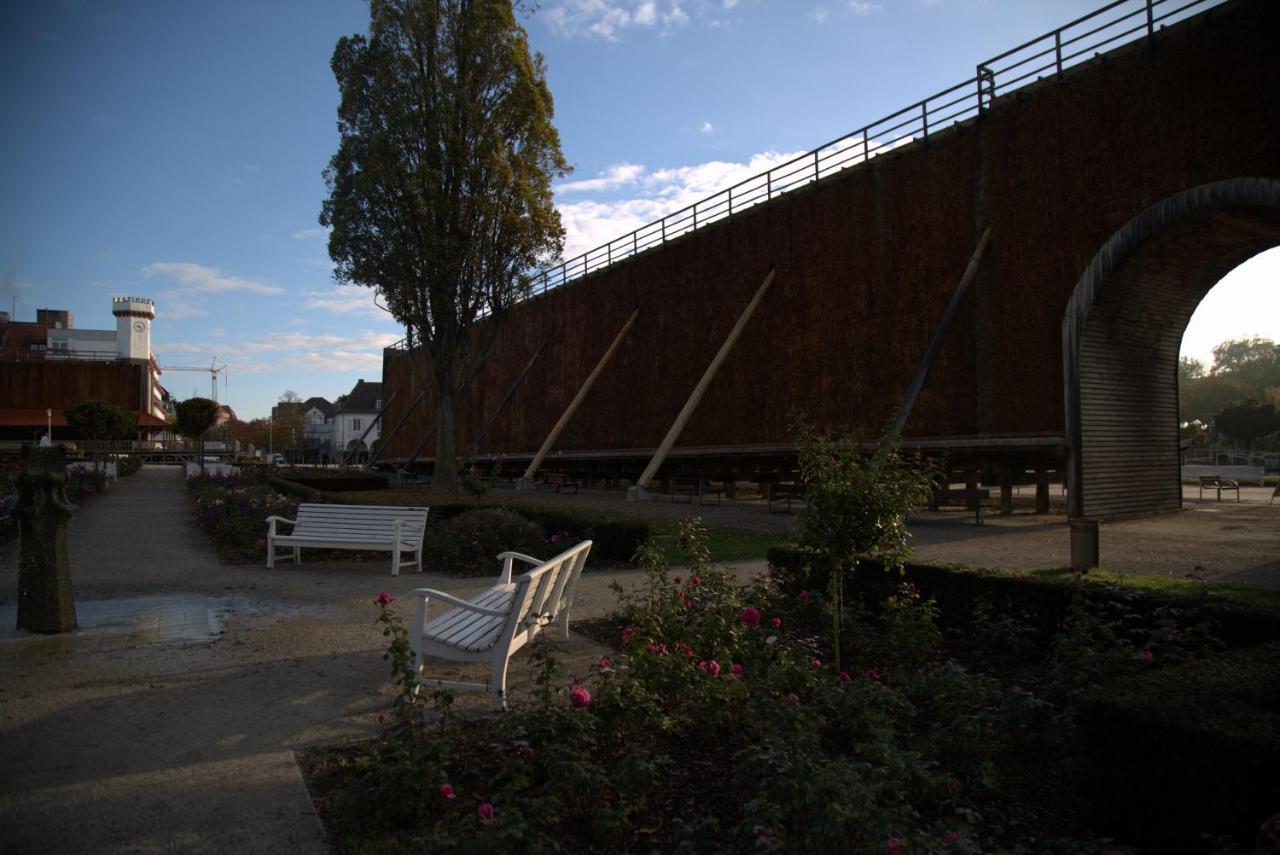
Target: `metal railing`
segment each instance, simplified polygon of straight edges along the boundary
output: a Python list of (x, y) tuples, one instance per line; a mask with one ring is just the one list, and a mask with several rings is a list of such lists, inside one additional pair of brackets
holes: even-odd
[[(806, 186), (902, 146), (928, 138), (930, 134), (972, 118), (989, 109), (996, 98), (1048, 76), (1061, 76), (1064, 70), (1122, 44), (1152, 35), (1161, 28), (1226, 0), (1118, 0), (977, 65), (974, 76), (750, 178), (744, 180), (611, 241), (535, 274), (530, 298), (649, 250), (784, 194)], [(407, 339), (391, 346), (405, 349)]]

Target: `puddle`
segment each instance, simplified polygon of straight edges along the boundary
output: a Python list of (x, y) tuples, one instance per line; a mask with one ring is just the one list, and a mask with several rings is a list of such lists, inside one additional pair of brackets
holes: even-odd
[(213, 641), (223, 633), (223, 618), (239, 610), (231, 598), (213, 598), (197, 595), (157, 595), (103, 600), (78, 599), (75, 604), (78, 627), (73, 633), (46, 635), (16, 630), (17, 603), (0, 605), (0, 642), (23, 644), (45, 640), (76, 646), (105, 644), (195, 643)]

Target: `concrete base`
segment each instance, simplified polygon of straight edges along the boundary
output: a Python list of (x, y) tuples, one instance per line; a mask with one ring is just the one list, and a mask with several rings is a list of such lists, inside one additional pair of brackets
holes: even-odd
[(633, 485), (627, 489), (627, 499), (632, 502), (643, 501), (655, 501), (655, 497), (646, 489), (638, 485)]
[(535, 491), (537, 487), (535, 483), (525, 478), (522, 477), (516, 481), (516, 487), (517, 491)]
[(1071, 568), (1078, 571), (1085, 571), (1097, 568), (1099, 564), (1099, 523), (1097, 519), (1078, 518), (1070, 520), (1070, 542)]

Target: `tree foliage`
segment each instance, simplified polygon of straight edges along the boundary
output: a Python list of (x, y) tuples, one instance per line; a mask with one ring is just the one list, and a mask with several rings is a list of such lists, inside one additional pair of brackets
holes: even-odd
[(1254, 441), (1280, 430), (1280, 414), (1273, 403), (1262, 403), (1253, 398), (1227, 405), (1215, 418), (1215, 427), (1221, 432), (1234, 439), (1247, 443), (1251, 448)]
[(92, 440), (106, 440), (127, 439), (136, 431), (138, 418), (136, 413), (110, 403), (94, 400), (86, 400), (64, 411), (64, 416), (69, 426), (85, 439)]
[(176, 404), (176, 418), (174, 429), (180, 435), (193, 440), (201, 438), (217, 421), (218, 413), (218, 403), (210, 399), (198, 397), (193, 397)]
[(1208, 423), (1229, 404), (1248, 400), (1269, 401), (1280, 389), (1280, 344), (1264, 338), (1226, 340), (1213, 349), (1214, 363), (1208, 371), (1198, 360), (1183, 357), (1179, 362), (1179, 388), (1181, 421), (1199, 419)]
[(433, 484), (449, 489), (456, 483), (453, 404), (491, 349), (503, 310), (530, 292), (532, 272), (557, 256), (564, 233), (552, 199), (551, 180), (568, 172), (552, 120), (553, 106), (541, 54), (530, 54), (526, 33), (516, 20), (510, 0), (372, 0), (370, 34), (340, 38), (331, 62), (341, 93), (338, 124), (341, 142), (324, 175), (329, 192), (319, 222), (331, 228), (329, 247), (337, 281), (375, 288), (391, 314), (405, 325), (411, 345), (425, 349), (435, 409), (437, 470)]

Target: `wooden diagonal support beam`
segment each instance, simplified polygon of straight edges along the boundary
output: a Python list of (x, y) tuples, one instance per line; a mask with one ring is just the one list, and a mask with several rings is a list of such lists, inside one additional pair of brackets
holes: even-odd
[(516, 391), (522, 384), (531, 369), (547, 346), (545, 341), (535, 352), (524, 368), (509, 388), (471, 445), (473, 455), (479, 452), (481, 444), (496, 421), (508, 404)]
[(980, 261), (989, 243), (991, 232), (989, 226), (983, 232), (958, 285), (908, 389), (901, 402), (893, 421), (882, 438), (876, 453), (878, 459), (899, 438), (929, 371), (939, 352), (946, 334), (958, 311), (962, 300), (976, 275)]
[(397, 422), (391, 431), (382, 437), (382, 440), (377, 451), (371, 454), (368, 465), (372, 466), (380, 457), (383, 451), (402, 427), (408, 418), (424, 399), (428, 391), (424, 389), (414, 400)]
[(596, 380), (613, 357), (623, 340), (629, 332), (639, 314), (639, 309), (635, 309), (629, 317), (593, 370), (588, 376), (574, 398), (554, 426), (517, 484), (518, 489), (533, 489), (532, 481), (548, 452), (553, 446), (589, 392)]
[(771, 269), (744, 310), (674, 421), (652, 459), (634, 486), (628, 490), (628, 499), (632, 501), (649, 499), (648, 487), (704, 395), (706, 390), (767, 292), (775, 277), (775, 270)]

